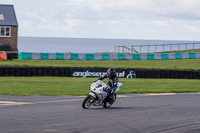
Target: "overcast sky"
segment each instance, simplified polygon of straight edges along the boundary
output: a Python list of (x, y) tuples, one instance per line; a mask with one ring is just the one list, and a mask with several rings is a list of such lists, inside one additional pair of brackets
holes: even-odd
[(200, 40), (200, 0), (0, 0), (0, 4), (14, 4), (19, 26), (19, 36), (53, 37), (83, 38), (102, 38), (125, 39), (140, 39), (173, 40)]

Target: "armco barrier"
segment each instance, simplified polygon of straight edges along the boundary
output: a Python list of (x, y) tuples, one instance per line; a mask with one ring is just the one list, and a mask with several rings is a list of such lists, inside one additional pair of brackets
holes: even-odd
[(164, 60), (168, 60), (169, 59), (169, 55), (167, 53), (163, 53), (162, 55), (161, 53), (161, 59)]
[[(106, 73), (107, 69), (108, 68), (81, 68), (61, 67), (15, 67), (1, 66), (0, 69), (0, 76), (47, 76), (66, 77), (98, 77), (102, 76)], [(196, 71), (192, 70), (170, 70), (152, 69), (116, 69), (117, 74), (119, 78), (163, 78), (182, 79), (200, 79), (200, 70)]]
[[(20, 52), (18, 53), (18, 57), (19, 59), (23, 59), (46, 60), (56, 60), (56, 59), (60, 60), (64, 59), (65, 60), (161, 60), (178, 59), (191, 59), (200, 58), (200, 53), (198, 52), (180, 53), (171, 53), (153, 54), (93, 54), (75, 53), (30, 53)], [(10, 59), (14, 59), (16, 57), (10, 57), (10, 55), (8, 55)]]
[(140, 60), (140, 54), (133, 54), (133, 58), (131, 59), (136, 60)]
[(0, 53), (0, 60), (7, 60), (7, 53)]
[(32, 53), (27, 53), (19, 52), (18, 55), (18, 59), (32, 59)]
[(61, 60), (65, 59), (64, 58), (64, 53), (56, 53), (56, 59)]
[(86, 60), (94, 60), (94, 54), (86, 54)]
[(189, 55), (190, 60), (191, 59), (195, 59), (196, 57), (196, 56), (195, 52), (190, 52)]

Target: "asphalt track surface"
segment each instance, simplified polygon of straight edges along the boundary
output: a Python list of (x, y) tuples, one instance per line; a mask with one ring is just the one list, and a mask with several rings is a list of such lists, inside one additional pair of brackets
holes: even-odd
[(151, 96), (138, 96), (118, 97), (117, 100), (111, 108), (105, 109), (102, 107), (92, 107), (89, 109), (82, 109), (81, 105), (83, 100), (83, 97), (59, 96), (10, 96), (0, 95), (0, 133), (100, 133), (98, 132), (111, 133), (200, 133), (200, 94), (188, 94), (186, 95), (173, 95)]

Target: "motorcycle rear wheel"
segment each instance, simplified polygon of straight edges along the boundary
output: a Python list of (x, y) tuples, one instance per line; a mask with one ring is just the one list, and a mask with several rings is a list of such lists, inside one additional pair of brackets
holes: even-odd
[(104, 108), (109, 108), (115, 101), (117, 96), (115, 95), (117, 94), (114, 94), (113, 99), (106, 100), (103, 105)]
[(84, 100), (82, 103), (82, 107), (85, 109), (87, 109), (91, 106), (93, 102), (92, 101), (93, 99), (91, 95), (88, 95)]

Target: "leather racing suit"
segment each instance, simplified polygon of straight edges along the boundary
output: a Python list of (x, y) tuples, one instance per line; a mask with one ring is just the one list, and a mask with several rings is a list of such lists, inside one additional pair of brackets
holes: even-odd
[(99, 80), (102, 80), (106, 78), (108, 79), (107, 87), (108, 86), (106, 89), (109, 93), (109, 97), (112, 98), (113, 95), (115, 90), (117, 89), (118, 82), (118, 78), (116, 74), (116, 72), (112, 77), (108, 77), (108, 75), (106, 74), (102, 77), (99, 78)]

